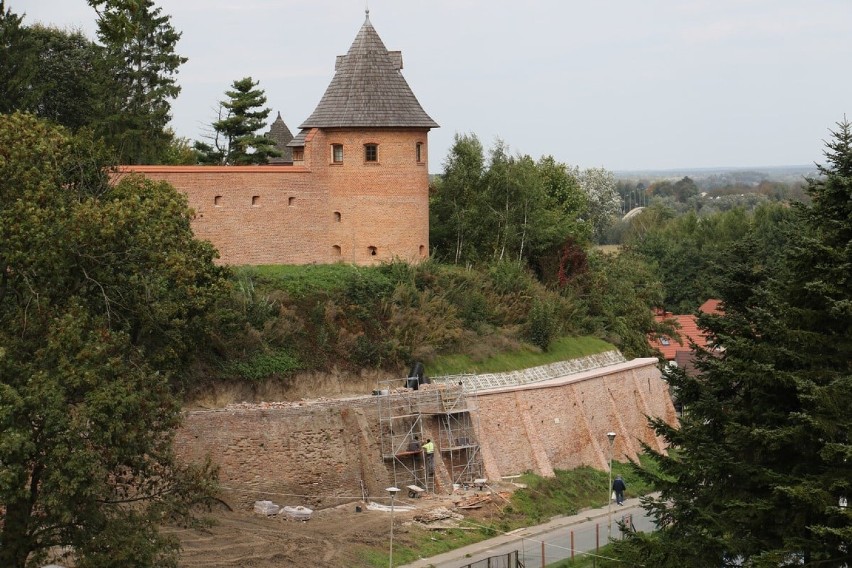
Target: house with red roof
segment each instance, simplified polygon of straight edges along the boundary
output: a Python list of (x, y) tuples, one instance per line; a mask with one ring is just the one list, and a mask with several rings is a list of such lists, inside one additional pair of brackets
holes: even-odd
[[(663, 335), (649, 337), (649, 344), (660, 353), (665, 360), (688, 370), (692, 370), (694, 353), (691, 347), (692, 343), (706, 349), (709, 345), (707, 336), (698, 328), (696, 315), (678, 315), (663, 311), (655, 315), (655, 319), (660, 322), (667, 321), (673, 321), (683, 344), (679, 343), (677, 339)], [(723, 314), (720, 299), (709, 299), (700, 306), (698, 312), (712, 314)]]

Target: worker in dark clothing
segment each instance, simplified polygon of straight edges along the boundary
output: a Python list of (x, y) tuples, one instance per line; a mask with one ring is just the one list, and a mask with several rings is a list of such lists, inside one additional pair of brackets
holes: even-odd
[(617, 475), (615, 480), (613, 482), (612, 488), (615, 493), (616, 499), (616, 503), (619, 505), (623, 505), (624, 499), (624, 492), (626, 489), (626, 485), (621, 476), (622, 475)]

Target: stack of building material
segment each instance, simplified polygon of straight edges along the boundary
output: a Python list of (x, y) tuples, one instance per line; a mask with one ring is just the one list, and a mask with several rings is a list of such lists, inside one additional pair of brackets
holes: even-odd
[(255, 513), (268, 516), (272, 516), (278, 514), (280, 507), (272, 502), (270, 501), (256, 501), (254, 504), (254, 509)]
[(309, 508), (301, 506), (286, 506), (282, 508), (283, 514), (290, 518), (294, 520), (298, 520), (305, 521), (310, 519), (312, 515), (313, 510)]

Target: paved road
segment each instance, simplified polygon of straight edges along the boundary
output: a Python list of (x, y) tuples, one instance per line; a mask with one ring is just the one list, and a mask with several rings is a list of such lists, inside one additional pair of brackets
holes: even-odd
[[(586, 510), (576, 515), (554, 519), (547, 523), (522, 529), (443, 554), (418, 560), (400, 568), (458, 568), (492, 556), (506, 555), (515, 550), (519, 550), (519, 557), (526, 568), (536, 568), (571, 557), (571, 540), (573, 531), (575, 557), (579, 557), (581, 553), (594, 553), (598, 541), (602, 547), (607, 541), (608, 523), (609, 514), (607, 508)], [(639, 499), (627, 499), (624, 506), (612, 505), (612, 533), (614, 538), (621, 537), (616, 523), (623, 519), (631, 518), (636, 530), (651, 531), (655, 528), (651, 520), (645, 517), (644, 511), (639, 505)]]

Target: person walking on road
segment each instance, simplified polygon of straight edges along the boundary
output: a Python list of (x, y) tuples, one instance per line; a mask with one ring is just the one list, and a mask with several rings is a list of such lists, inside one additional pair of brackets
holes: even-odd
[(616, 503), (619, 505), (623, 505), (624, 499), (624, 492), (626, 489), (626, 485), (621, 476), (622, 475), (617, 475), (615, 480), (613, 482), (612, 488), (615, 493)]

